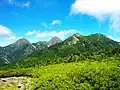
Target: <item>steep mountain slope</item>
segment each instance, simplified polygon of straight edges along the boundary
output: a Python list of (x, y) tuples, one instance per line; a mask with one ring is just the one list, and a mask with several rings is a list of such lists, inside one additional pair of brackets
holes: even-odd
[(57, 37), (55, 37), (51, 39), (48, 43), (48, 47), (50, 47), (51, 46), (62, 42), (62, 40), (61, 40)]
[(81, 40), (84, 39), (83, 36), (78, 33), (74, 34), (70, 37), (65, 40), (64, 43), (65, 44), (71, 45), (72, 44), (76, 44), (81, 38)]
[(84, 37), (88, 39), (87, 40), (93, 44), (97, 49), (102, 49), (100, 48), (104, 49), (108, 49), (107, 50), (114, 48), (116, 48), (120, 47), (120, 46), (119, 42), (113, 41), (115, 40), (110, 39), (104, 35), (99, 33), (95, 34), (92, 34), (88, 36)]
[(5, 58), (4, 60), (5, 53), (6, 54), (3, 47), (0, 47), (0, 65), (2, 65), (8, 63), (10, 62), (8, 61), (7, 63)]
[(32, 46), (34, 47), (35, 51), (39, 51), (43, 50), (48, 47), (48, 42), (44, 41), (40, 41), (36, 43), (33, 43)]
[(60, 43), (53, 45), (47, 49), (43, 50), (45, 51), (33, 53), (34, 54), (30, 55), (30, 58), (35, 58), (39, 60), (45, 60), (54, 59), (60, 57), (64, 57), (72, 54), (74, 55), (78, 55), (85, 52), (94, 52), (102, 50), (106, 51), (107, 49), (108, 51), (115, 48), (120, 48), (119, 42), (117, 42), (113, 40), (110, 39), (104, 35), (100, 34), (94, 34), (87, 36), (83, 36), (79, 34), (75, 34), (65, 40), (61, 43)]
[(24, 39), (20, 39), (14, 43), (9, 45), (5, 47), (0, 47), (0, 65), (7, 64), (15, 62), (19, 62), (18, 61), (23, 59), (25, 57), (29, 55), (34, 52), (39, 52), (47, 48), (49, 47), (47, 46), (55, 45), (53, 44), (60, 43), (61, 41), (59, 38), (55, 37), (48, 42), (44, 41), (40, 41), (36, 43), (30, 43), (27, 39), (23, 38)]
[(65, 51), (63, 52), (67, 51), (65, 52), (69, 54), (67, 55), (71, 54), (75, 54), (84, 52), (88, 51), (87, 52), (89, 51), (91, 52), (93, 51), (97, 51), (103, 49), (108, 50), (113, 48), (117, 48), (120, 47), (119, 43), (110, 39), (104, 35), (100, 34), (92, 34), (88, 36), (84, 36), (76, 34), (74, 34), (74, 35), (70, 37), (63, 42), (63, 45), (62, 45), (58, 47), (59, 49), (59, 51)]
[(24, 39), (21, 39), (10, 45), (3, 48), (5, 53), (4, 58), (5, 58), (11, 62), (15, 62), (23, 57), (24, 57), (30, 54), (34, 51), (34, 49), (29, 41), (23, 38)]
[(24, 38), (22, 39), (21, 39), (12, 44), (9, 45), (5, 47), (0, 47), (0, 65), (7, 64), (15, 62), (17, 62), (23, 58), (27, 56), (36, 51), (40, 51), (46, 48), (47, 48), (47, 42), (39, 42), (32, 44), (26, 39)]

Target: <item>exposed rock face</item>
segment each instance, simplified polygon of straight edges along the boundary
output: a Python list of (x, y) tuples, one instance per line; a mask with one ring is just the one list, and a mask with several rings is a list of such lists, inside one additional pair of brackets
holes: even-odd
[(44, 49), (47, 48), (48, 44), (46, 41), (40, 41), (36, 43), (33, 43), (32, 46), (33, 46), (35, 50), (39, 50), (39, 51)]
[(61, 40), (57, 37), (55, 37), (51, 39), (48, 43), (48, 47), (49, 47), (58, 43), (61, 43), (63, 41)]
[(81, 41), (79, 40), (83, 38), (83, 36), (78, 33), (77, 33), (75, 34), (74, 34), (68, 38), (64, 41), (64, 44), (69, 44), (67, 45), (75, 44), (79, 41)]
[(7, 59), (11, 61), (11, 60), (14, 61), (19, 60), (21, 58), (30, 54), (34, 51), (34, 49), (29, 41), (23, 38), (24, 39), (21, 39), (12, 44), (8, 46), (4, 47), (4, 51), (6, 52), (5, 57)]
[(0, 47), (0, 65), (12, 63), (10, 62), (17, 62), (21, 59), (29, 55), (34, 52), (34, 51), (39, 50), (39, 51), (44, 49), (47, 48), (47, 42), (39, 42), (32, 44), (26, 39), (25, 38), (21, 39), (20, 39), (14, 43), (9, 45), (5, 47)]

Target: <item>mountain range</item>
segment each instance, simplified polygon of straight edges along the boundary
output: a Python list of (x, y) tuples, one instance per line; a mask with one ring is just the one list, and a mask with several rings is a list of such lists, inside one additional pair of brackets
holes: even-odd
[(14, 63), (17, 62), (23, 58), (33, 53), (34, 52), (39, 51), (39, 52), (44, 49), (50, 47), (50, 46), (60, 42), (60, 41), (62, 42), (59, 38), (55, 37), (48, 42), (44, 41), (40, 41), (36, 43), (31, 43), (26, 39), (25, 38), (21, 39), (20, 39), (14, 43), (4, 47), (0, 47), (0, 65), (7, 64), (12, 63), (10, 62)]
[(108, 50), (116, 48), (120, 48), (120, 43), (113, 40), (104, 35), (99, 33), (95, 34), (93, 34), (86, 36), (81, 35), (78, 33), (75, 34), (69, 37), (63, 41), (61, 40), (57, 37), (52, 38), (49, 42), (44, 41), (40, 41), (36, 43), (31, 43), (26, 39), (24, 38), (19, 40), (14, 43), (4, 47), (0, 47), (0, 65), (8, 64), (11, 63), (15, 63), (19, 61), (24, 60), (24, 58), (31, 58), (36, 57), (36, 58), (41, 60), (49, 59), (53, 59), (58, 57), (62, 57), (73, 54), (78, 54), (86, 52), (93, 52), (101, 50)]

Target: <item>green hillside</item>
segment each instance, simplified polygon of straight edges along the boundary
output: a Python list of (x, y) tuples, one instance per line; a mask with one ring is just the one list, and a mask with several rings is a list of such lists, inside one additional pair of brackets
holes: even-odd
[(120, 74), (119, 76), (120, 70), (120, 66), (119, 68), (120, 63), (119, 61), (115, 62), (116, 61), (102, 62), (95, 62), (81, 61), (83, 62), (75, 63), (70, 63), (64, 64), (66, 63), (61, 64), (51, 65), (39, 67), (33, 68), (13, 69), (4, 71), (0, 71), (0, 77), (17, 76), (29, 76), (27, 77), (31, 78), (31, 90), (63, 90), (67, 89), (71, 90), (75, 89), (82, 90), (119, 90), (120, 88)]
[[(108, 51), (92, 52), (91, 53), (87, 52), (79, 55), (71, 55), (61, 58), (54, 59), (43, 61), (34, 58), (33, 60), (29, 58), (30, 60), (27, 61), (27, 59), (23, 62), (3, 67), (0, 68), (0, 78), (4, 78), (2, 79), (7, 82), (6, 78), (14, 78), (12, 77), (18, 78), (22, 76), (23, 77), (28, 78), (23, 80), (24, 87), (26, 87), (28, 84), (26, 80), (30, 80), (29, 85), (30, 90), (66, 90), (64, 89), (74, 90), (78, 89), (79, 90), (119, 90), (120, 88), (120, 74), (119, 76), (120, 70), (120, 49), (117, 49), (117, 48), (107, 52)], [(2, 86), (0, 84), (0, 89), (4, 88), (2, 87), (4, 86), (10, 90), (9, 88), (13, 88), (17, 89), (18, 83), (13, 83), (12, 87), (8, 84), (6, 87), (3, 81)]]
[[(9, 90), (12, 88), (18, 89), (24, 87), (25, 90), (27, 90), (28, 85), (30, 90), (119, 90), (120, 88), (120, 47), (119, 42), (114, 41), (101, 34), (94, 34), (87, 36), (83, 36), (79, 34), (74, 34), (74, 35), (68, 38), (62, 42), (54, 45), (48, 48), (45, 46), (47, 42), (41, 42), (34, 44), (33, 45), (40, 48), (39, 45), (43, 46), (44, 49), (41, 51), (36, 51), (25, 58), (16, 63), (13, 63), (3, 66), (0, 67), (0, 89), (3, 90), (6, 88)], [(9, 80), (13, 80), (15, 77), (14, 81), (9, 83)], [(19, 82), (23, 83), (19, 87)]]
[[(39, 52), (35, 52), (30, 55), (24, 59), (24, 61), (28, 61), (29, 64), (29, 60), (32, 61), (30, 60), (41, 62), (49, 61), (52, 62), (54, 60), (57, 60), (59, 58), (63, 58), (68, 56), (69, 58), (72, 55), (78, 55), (78, 56), (85, 53), (91, 53), (102, 52), (100, 51), (105, 52), (109, 52), (115, 49), (116, 48), (120, 48), (120, 46), (119, 42), (114, 41), (101, 34), (93, 34), (88, 36), (84, 36), (77, 34), (75, 34), (73, 35), (62, 42), (58, 44), (56, 44), (44, 50)], [(56, 62), (58, 61), (54, 61)]]

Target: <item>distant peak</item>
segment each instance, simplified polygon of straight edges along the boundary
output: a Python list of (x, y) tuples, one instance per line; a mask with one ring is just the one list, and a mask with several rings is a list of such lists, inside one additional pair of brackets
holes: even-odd
[(57, 41), (63, 41), (61, 39), (57, 37), (53, 37), (49, 42), (54, 40)]
[(27, 39), (23, 38), (18, 40), (14, 43), (21, 44), (26, 43), (30, 43)]
[(18, 39), (21, 40), (28, 40), (25, 38), (20, 38), (22, 39)]
[(71, 36), (79, 37), (83, 36), (82, 35), (78, 33), (74, 34)]
[(56, 41), (54, 42), (58, 41), (56, 42), (62, 42), (62, 40), (61, 39), (57, 37), (53, 37), (49, 42)]
[(106, 37), (107, 38), (107, 36), (104, 36), (106, 35), (99, 33), (95, 33), (97, 34), (91, 34), (87, 36), (94, 37), (92, 36), (97, 37)]
[(58, 37), (54, 37), (51, 39), (60, 39)]
[(90, 34), (93, 35), (100, 36), (104, 36), (106, 35), (99, 33), (95, 33), (97, 34)]
[(53, 37), (48, 43), (48, 47), (49, 47), (55, 44), (62, 42), (62, 40), (57, 37)]
[(18, 40), (16, 41), (21, 41), (26, 42), (27, 41), (28, 43), (28, 40), (24, 38)]

